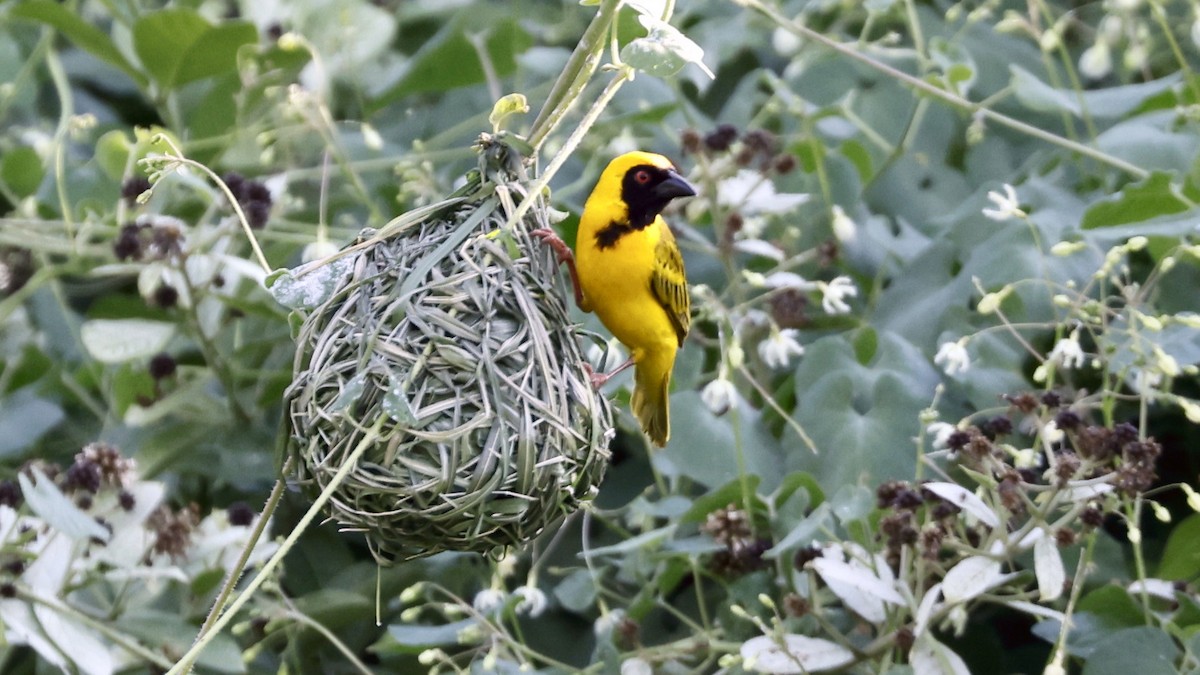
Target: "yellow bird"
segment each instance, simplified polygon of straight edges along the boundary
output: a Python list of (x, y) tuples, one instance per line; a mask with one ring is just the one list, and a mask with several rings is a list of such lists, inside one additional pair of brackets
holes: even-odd
[(690, 302), (683, 260), (671, 230), (659, 214), (673, 198), (696, 195), (696, 191), (663, 155), (644, 152), (630, 152), (611, 160), (585, 204), (579, 225), (574, 256), (558, 236), (545, 229), (534, 233), (552, 246), (571, 273), (577, 303), (583, 311), (594, 311), (614, 336), (630, 350), (630, 359), (607, 375), (592, 375), (597, 386), (632, 365), (636, 366), (632, 408), (644, 431), (657, 446), (665, 446), (670, 435), (668, 389), (677, 349), (681, 347), (690, 325)]

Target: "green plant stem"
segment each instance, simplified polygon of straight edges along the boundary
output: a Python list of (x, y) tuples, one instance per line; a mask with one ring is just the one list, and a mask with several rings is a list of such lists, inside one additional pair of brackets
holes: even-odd
[(1179, 67), (1183, 74), (1183, 81), (1187, 84), (1196, 100), (1200, 102), (1200, 83), (1197, 82), (1189, 61), (1175, 38), (1174, 32), (1169, 20), (1162, 8), (1161, 0), (1150, 0), (1150, 5), (1152, 14), (1158, 23), (1163, 35), (1170, 47)]
[(251, 417), (242, 406), (236, 395), (236, 382), (233, 372), (226, 363), (214, 341), (205, 332), (198, 310), (199, 299), (196, 286), (191, 282), (185, 259), (179, 259), (177, 269), (182, 279), (190, 301), (189, 305), (183, 312), (186, 322), (191, 328), (193, 335), (202, 354), (224, 388), (231, 415), (240, 423), (247, 424), (251, 421)]
[(1088, 540), (1087, 545), (1080, 555), (1067, 604), (1063, 612), (1063, 618), (1052, 652), (1052, 656), (1065, 651), (1067, 638), (1072, 626), (1071, 618), (1085, 585), (1084, 581), (1087, 575), (1087, 571), (1091, 563), (1097, 534), (1093, 534)]
[[(225, 576), (220, 590), (197, 636), (197, 641), (210, 631), (233, 592), (247, 565), (253, 550), (265, 531), (271, 517), (277, 508), (286, 486), (285, 478), (280, 477), (276, 482), (265, 504), (257, 522), (238, 558)], [(281, 469), (282, 476), (289, 475), (291, 467), (290, 458)], [(287, 433), (281, 430), (278, 444), (286, 445)]]
[(535, 203), (544, 197), (544, 192), (550, 181), (578, 145), (622, 86), (634, 76), (630, 67), (621, 67), (618, 71), (559, 150), (529, 189), (525, 197), (510, 216), (504, 227), (506, 230), (515, 226)]
[[(241, 206), (236, 197), (225, 183), (218, 175), (205, 165), (185, 157), (180, 149), (164, 134), (160, 134), (154, 139), (168, 146), (174, 154), (166, 154), (165, 158), (168, 162), (191, 167), (205, 174), (218, 188), (223, 193), (236, 215), (250, 244), (254, 254), (260, 266), (267, 274), (273, 270), (266, 259)], [(163, 158), (148, 157), (140, 162), (151, 165), (162, 160)]]
[(759, 393), (767, 404), (780, 415), (787, 425), (800, 437), (802, 441), (814, 455), (820, 454), (815, 443), (800, 423), (794, 420), (792, 415), (783, 409), (767, 389), (753, 376), (743, 363), (738, 367), (737, 372), (741, 373), (745, 378)]
[(54, 163), (55, 185), (64, 224), (73, 252), (75, 245), (75, 229), (70, 198), (68, 194), (65, 161), (65, 146), (69, 139), (71, 118), (74, 114), (73, 97), (68, 79), (56, 52), (52, 49), (46, 51), (46, 63), (60, 103), (60, 112), (55, 135), (54, 152)]
[(253, 596), (258, 589), (273, 573), (309, 526), (317, 517), (334, 492), (357, 465), (363, 454), (378, 441), (379, 432), (388, 417), (381, 415), (372, 427), (366, 430), (363, 437), (328, 483), (282, 543), (279, 548), (263, 565), (255, 576), (217, 619), (211, 623), (208, 631), (202, 634), (167, 675), (179, 675), (190, 672), (198, 655)]
[(365, 675), (372, 675), (370, 668), (358, 658), (350, 648), (346, 645), (331, 631), (322, 624), (303, 613), (295, 610), (288, 610), (287, 617), (319, 633), (361, 673)]
[(906, 84), (920, 92), (968, 112), (985, 118), (1024, 134), (1077, 153), (1122, 171), (1138, 179), (1143, 179), (1151, 175), (1149, 171), (1089, 146), (1070, 140), (990, 109), (939, 88), (927, 82), (877, 60), (788, 18), (759, 0), (734, 0), (737, 4), (751, 8), (765, 15), (782, 27), (803, 38), (817, 42), (867, 66)]
[(569, 59), (561, 75), (555, 82), (531, 128), (528, 140), (536, 152), (542, 144), (558, 126), (577, 100), (599, 66), (600, 58), (606, 44), (609, 31), (615, 19), (620, 0), (604, 0)]

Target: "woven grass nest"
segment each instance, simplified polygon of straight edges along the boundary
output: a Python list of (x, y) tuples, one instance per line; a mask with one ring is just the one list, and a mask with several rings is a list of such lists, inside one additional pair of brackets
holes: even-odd
[(504, 226), (527, 192), (521, 157), (508, 146), (486, 135), (480, 139), (480, 169), (469, 174), (467, 186), (438, 206), (399, 219), (401, 227), (343, 259), (344, 271), (333, 294), (310, 312), (299, 330), (294, 383), (287, 394), (298, 480), (312, 495), (320, 492), (361, 442), (371, 444), (327, 503), (328, 515), (346, 530), (362, 532), (381, 565), (449, 550), (497, 554), (529, 540), (594, 496), (608, 463), (613, 424), (610, 404), (590, 384), (566, 302), (568, 294), (552, 253), (527, 233), (548, 224), (546, 202), (538, 202), (514, 228)]

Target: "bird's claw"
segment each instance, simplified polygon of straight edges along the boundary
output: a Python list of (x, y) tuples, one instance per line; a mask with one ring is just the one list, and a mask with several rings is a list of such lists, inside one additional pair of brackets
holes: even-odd
[(593, 388), (599, 390), (612, 377), (612, 373), (607, 374), (603, 373), (599, 373), (594, 370), (590, 364), (585, 363), (584, 366), (585, 371)]
[(573, 260), (574, 256), (571, 250), (563, 240), (554, 232), (547, 228), (540, 228), (529, 231), (529, 234), (538, 239), (554, 251), (560, 264), (566, 263)]

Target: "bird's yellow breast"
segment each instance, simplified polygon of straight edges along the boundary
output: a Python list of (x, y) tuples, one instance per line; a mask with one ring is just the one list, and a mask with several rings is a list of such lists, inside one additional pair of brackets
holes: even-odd
[(581, 223), (576, 248), (577, 268), (584, 296), (601, 321), (618, 340), (630, 348), (636, 362), (645, 350), (667, 350), (673, 355), (678, 343), (678, 337), (666, 311), (654, 295), (651, 280), (656, 262), (655, 253), (659, 241), (664, 235), (666, 226), (661, 217), (645, 228), (624, 233), (609, 246), (601, 247), (596, 242), (596, 233), (611, 222), (608, 218), (596, 219), (597, 212), (612, 213), (606, 209), (593, 210), (590, 204)]

